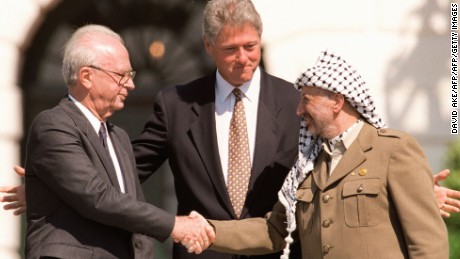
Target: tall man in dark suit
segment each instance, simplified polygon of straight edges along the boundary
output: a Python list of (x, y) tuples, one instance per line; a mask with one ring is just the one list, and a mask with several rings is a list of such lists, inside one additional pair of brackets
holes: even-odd
[[(277, 193), (297, 154), (297, 138), (300, 122), (295, 112), (299, 96), (292, 84), (268, 74), (260, 68), (262, 23), (260, 17), (250, 0), (213, 0), (208, 2), (204, 12), (203, 33), (205, 47), (217, 66), (217, 72), (186, 84), (165, 89), (159, 92), (155, 101), (153, 113), (139, 138), (132, 142), (141, 178), (147, 177), (154, 172), (168, 159), (174, 178), (175, 188), (178, 201), (178, 214), (185, 214), (195, 210), (207, 218), (218, 219), (239, 219), (264, 216), (277, 200)], [(235, 212), (228, 189), (229, 181), (228, 173), (229, 163), (229, 129), (236, 97), (231, 93), (234, 88), (240, 89), (245, 110), (251, 167), (249, 181), (243, 194), (244, 202), (241, 212)], [(175, 258), (206, 258), (213, 259), (236, 258), (232, 255), (206, 251), (198, 256), (189, 254), (183, 247), (176, 245), (173, 252)], [(263, 258), (279, 258), (278, 254)]]
[(69, 94), (57, 106), (40, 114), (35, 118), (30, 131), (27, 147), (25, 184), (27, 204), (27, 227), (25, 256), (31, 258), (153, 258), (152, 244), (147, 236), (163, 241), (170, 236), (178, 241), (187, 234), (193, 234), (202, 247), (206, 247), (206, 240), (210, 232), (212, 242), (212, 229), (197, 216), (177, 217), (143, 201), (143, 196), (140, 186), (130, 140), (125, 131), (106, 121), (114, 112), (123, 108), (129, 91), (134, 89), (133, 78), (135, 74), (131, 67), (128, 53), (120, 36), (109, 29), (98, 25), (87, 25), (77, 30), (65, 46), (62, 71), (67, 85)]

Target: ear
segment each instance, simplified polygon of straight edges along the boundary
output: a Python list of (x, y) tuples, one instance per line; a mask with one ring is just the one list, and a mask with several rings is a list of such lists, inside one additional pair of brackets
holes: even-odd
[(346, 101), (344, 95), (340, 94), (334, 93), (332, 97), (333, 102), (334, 102), (333, 106), (333, 110), (336, 114), (337, 113), (343, 109), (345, 102)]
[(88, 90), (92, 87), (93, 83), (92, 80), (93, 82), (94, 73), (91, 68), (84, 66), (86, 67), (81, 67), (78, 72), (78, 76), (77, 80), (82, 86)]
[(205, 37), (207, 36), (203, 36), (204, 45), (207, 53), (210, 55), (211, 55), (211, 51), (213, 46), (211, 42)]

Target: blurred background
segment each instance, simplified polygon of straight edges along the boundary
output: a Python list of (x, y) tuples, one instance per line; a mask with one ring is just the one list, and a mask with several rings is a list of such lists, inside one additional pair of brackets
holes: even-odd
[[(451, 104), (450, 93), (450, 2), (445, 0), (370, 0), (328, 1), (298, 0), (279, 1), (273, 0), (253, 0), (264, 22), (262, 66), (270, 73), (292, 82), (308, 67), (314, 64), (321, 50), (328, 48), (339, 53), (362, 74), (375, 98), (378, 111), (390, 127), (406, 131), (414, 135), (424, 149), (434, 173), (448, 166), (452, 171), (449, 181), (442, 183), (460, 190), (460, 144), (457, 140), (458, 135), (450, 135)], [(133, 139), (140, 133), (151, 111), (155, 94), (164, 87), (185, 83), (215, 70), (204, 49), (201, 37), (202, 10), (207, 0), (21, 0), (9, 1), (3, 0), (0, 12), (0, 186), (18, 184), (23, 181), (12, 171), (13, 164), (23, 165), (27, 132), (32, 119), (41, 111), (53, 107), (67, 93), (60, 71), (63, 45), (74, 30), (81, 25), (92, 23), (107, 25), (122, 35), (130, 52), (132, 65), (137, 72), (135, 80), (136, 90), (130, 93), (125, 109), (115, 114), (111, 120), (126, 130)], [(24, 217), (13, 216), (11, 212), (0, 211), (0, 258), (23, 258)], [(143, 186), (148, 201), (171, 212), (176, 211), (176, 201), (169, 166), (165, 164), (162, 169), (148, 180)], [(456, 215), (448, 220), (451, 249), (451, 258), (460, 258), (460, 217)], [(164, 243), (156, 243), (157, 258), (170, 258), (170, 240)]]

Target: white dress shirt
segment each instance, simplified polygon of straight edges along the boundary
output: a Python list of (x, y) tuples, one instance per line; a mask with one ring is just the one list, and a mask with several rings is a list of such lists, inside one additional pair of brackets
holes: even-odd
[[(107, 142), (110, 156), (115, 169), (121, 192), (125, 193), (125, 188), (124, 179), (122, 173), (114, 148), (109, 134), (107, 128), (105, 121), (103, 123), (104, 127), (106, 127), (107, 137)], [(69, 94), (69, 97), (76, 105), (82, 112), (84, 115), (90, 122), (92, 126), (96, 132), (97, 135), (101, 126), (101, 121), (94, 115), (93, 115), (91, 111)]]
[[(216, 72), (215, 101), (215, 111), (216, 129), (220, 160), (225, 181), (227, 184), (228, 160), (228, 147), (230, 122), (232, 117), (235, 101), (235, 96), (231, 93), (235, 87), (230, 84), (220, 75), (219, 71)], [(250, 155), (252, 164), (254, 153), (255, 140), (257, 121), (257, 116), (260, 88), (260, 69), (257, 68), (251, 80), (238, 87), (243, 92), (242, 100), (244, 105), (246, 117)]]

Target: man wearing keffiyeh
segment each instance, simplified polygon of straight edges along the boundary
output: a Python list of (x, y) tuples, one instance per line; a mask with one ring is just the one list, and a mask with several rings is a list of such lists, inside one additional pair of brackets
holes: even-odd
[(447, 232), (439, 211), (432, 188), (433, 178), (423, 151), (414, 138), (402, 132), (386, 128), (383, 122), (376, 113), (373, 101), (360, 75), (341, 57), (330, 51), (323, 51), (314, 67), (307, 69), (297, 80), (295, 84), (302, 94), (297, 113), (303, 118), (299, 141), (299, 156), (279, 193), (279, 201), (266, 219), (256, 218), (237, 221), (211, 221), (216, 230), (216, 241), (210, 249), (219, 251), (249, 255), (267, 253), (284, 250), (283, 258), (289, 258), (289, 245), (298, 237), (301, 242), (303, 258), (449, 258)]

